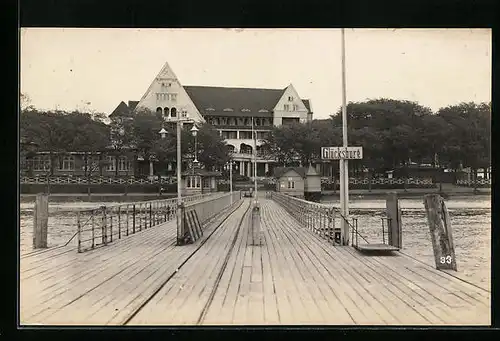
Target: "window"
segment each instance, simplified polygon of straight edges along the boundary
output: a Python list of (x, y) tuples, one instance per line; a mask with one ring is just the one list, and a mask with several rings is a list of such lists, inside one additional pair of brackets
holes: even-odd
[(260, 109), (259, 112), (268, 112), (268, 110), (264, 109)]
[(288, 99), (288, 101), (291, 101), (289, 102), (293, 101), (293, 96), (289, 96)]
[(164, 116), (167, 117), (169, 116), (169, 112), (170, 112), (168, 107), (165, 107), (163, 113)]
[(233, 110), (232, 108), (226, 108), (224, 109), (223, 110), (223, 111), (230, 112), (234, 111)]
[(296, 188), (294, 186), (295, 182), (293, 181), (288, 181), (288, 189), (292, 189)]
[(298, 109), (298, 105), (294, 104), (293, 107), (293, 111), (297, 111)]
[(162, 111), (163, 112), (161, 107), (157, 107), (156, 109), (156, 113), (160, 115), (162, 115)]
[(67, 171), (73, 171), (75, 168), (75, 161), (73, 156), (65, 156), (62, 161), (60, 170)]
[(240, 139), (252, 139), (252, 132), (250, 131), (240, 131)]
[(118, 170), (121, 171), (127, 171), (130, 169), (131, 163), (126, 156), (121, 156), (119, 159), (118, 166)]
[(204, 178), (203, 181), (203, 188), (210, 188), (210, 179), (208, 178)]
[(244, 112), (250, 112), (250, 110), (246, 108), (245, 108), (240, 111)]
[(107, 162), (106, 170), (109, 171), (115, 171), (116, 169), (116, 157), (114, 156), (107, 156), (106, 160)]
[(173, 118), (177, 117), (177, 110), (174, 106), (173, 108), (171, 108), (170, 112), (170, 116)]
[(206, 111), (215, 111), (215, 109), (210, 107), (211, 108), (207, 108)]
[(200, 180), (201, 180), (199, 176), (187, 176), (186, 181), (186, 188), (200, 188), (201, 185)]
[(50, 169), (50, 159), (48, 155), (36, 155), (38, 156), (34, 156), (31, 160), (32, 164), (32, 169), (36, 171), (41, 171)]
[(287, 111), (291, 110), (290, 109), (290, 108), (289, 104), (285, 104), (284, 106), (284, 110)]
[(170, 97), (169, 100), (173, 102), (176, 102), (177, 100), (177, 94), (173, 93), (171, 95), (170, 93)]
[(225, 139), (236, 139), (237, 137), (237, 132), (235, 131), (222, 131), (222, 137)]

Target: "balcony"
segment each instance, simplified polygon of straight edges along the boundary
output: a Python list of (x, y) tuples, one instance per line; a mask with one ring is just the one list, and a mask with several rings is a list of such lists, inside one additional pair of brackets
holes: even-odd
[[(249, 152), (236, 152), (238, 153), (233, 153), (231, 154), (233, 159), (237, 161), (249, 161), (253, 160), (253, 153)], [(271, 156), (267, 156), (267, 155), (261, 152), (257, 152), (257, 161), (265, 161), (274, 160)]]

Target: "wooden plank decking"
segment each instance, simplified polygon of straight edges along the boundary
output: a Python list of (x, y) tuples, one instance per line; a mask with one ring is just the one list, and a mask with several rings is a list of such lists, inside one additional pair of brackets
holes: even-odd
[[(216, 324), (316, 324), (339, 325), (365, 324), (376, 325), (392, 324), (399, 325), (490, 325), (490, 291), (476, 287), (397, 252), (390, 256), (366, 256), (350, 247), (333, 246), (304, 228), (281, 207), (271, 200), (261, 199), (262, 246), (250, 246), (247, 242), (250, 237), (250, 218), (247, 209), (250, 200), (246, 198), (244, 204), (233, 213), (193, 255), (201, 241), (191, 245), (179, 247), (174, 245), (175, 223), (169, 223), (144, 231), (132, 238), (124, 239), (104, 248), (80, 255), (73, 250), (60, 249), (21, 259), (21, 324), (113, 324), (144, 325)], [(174, 276), (167, 280), (184, 261), (185, 263)]]

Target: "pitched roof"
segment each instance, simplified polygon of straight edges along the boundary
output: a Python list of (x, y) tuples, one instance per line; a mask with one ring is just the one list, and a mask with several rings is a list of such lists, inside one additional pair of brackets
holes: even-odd
[[(206, 86), (184, 86), (184, 88), (202, 115), (213, 115), (236, 116), (247, 114), (249, 116), (261, 116), (263, 117), (272, 116), (272, 111), (284, 92), (284, 89), (268, 89), (246, 88), (212, 87)], [(232, 109), (232, 111), (226, 111), (223, 109)], [(268, 112), (262, 112), (263, 109)], [(214, 110), (206, 110), (210, 108)]]
[(127, 116), (129, 115), (131, 111), (125, 102), (121, 101), (120, 103), (113, 111), (108, 117)]
[(311, 111), (310, 108), (309, 99), (303, 99), (302, 102), (303, 102), (305, 106), (309, 113)]
[(134, 110), (139, 102), (140, 101), (130, 101), (129, 99), (128, 104), (129, 110), (132, 111)]
[(315, 176), (319, 176), (319, 175), (316, 171), (312, 165), (313, 164), (310, 164), (307, 170), (307, 171), (306, 175), (308, 176), (312, 175)]
[(303, 167), (275, 167), (274, 170), (274, 177), (279, 178), (281, 177), (288, 172), (288, 171), (293, 170), (303, 178), (306, 178), (307, 168)]

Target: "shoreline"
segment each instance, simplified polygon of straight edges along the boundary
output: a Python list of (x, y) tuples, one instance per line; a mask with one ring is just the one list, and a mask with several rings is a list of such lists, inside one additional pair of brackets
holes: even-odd
[[(417, 197), (422, 197), (428, 194), (439, 194), (445, 198), (449, 198), (468, 197), (491, 197), (491, 191), (486, 191), (483, 189), (475, 193), (472, 191), (442, 191), (441, 193), (438, 191), (418, 191), (390, 190), (373, 190), (370, 192), (366, 190), (349, 190), (349, 199), (361, 199), (365, 198), (376, 199), (376, 198), (385, 199), (388, 193), (395, 192), (400, 199), (413, 199)], [(332, 191), (322, 191), (322, 198), (340, 198), (339, 191), (334, 192)]]
[[(56, 193), (49, 196), (49, 201), (54, 202), (128, 202), (175, 198), (177, 193), (165, 193), (160, 196), (156, 193), (129, 193), (126, 195), (122, 193), (112, 193), (94, 194), (89, 197), (86, 193)], [(418, 189), (410, 189), (406, 191), (402, 189), (390, 190), (374, 189), (372, 190), (349, 190), (349, 197), (354, 200), (367, 198), (372, 199), (385, 199), (388, 193), (393, 192), (397, 193), (399, 199), (404, 199), (422, 197), (427, 194), (439, 194), (438, 190)], [(480, 188), (475, 195), (472, 189), (468, 188), (453, 188), (444, 190), (441, 195), (445, 198), (454, 197), (480, 197), (491, 196), (491, 189)], [(35, 202), (36, 194), (20, 194), (20, 203), (30, 203)], [(339, 191), (322, 191), (322, 199), (331, 198), (340, 199)], [(266, 192), (262, 188), (259, 192)]]

